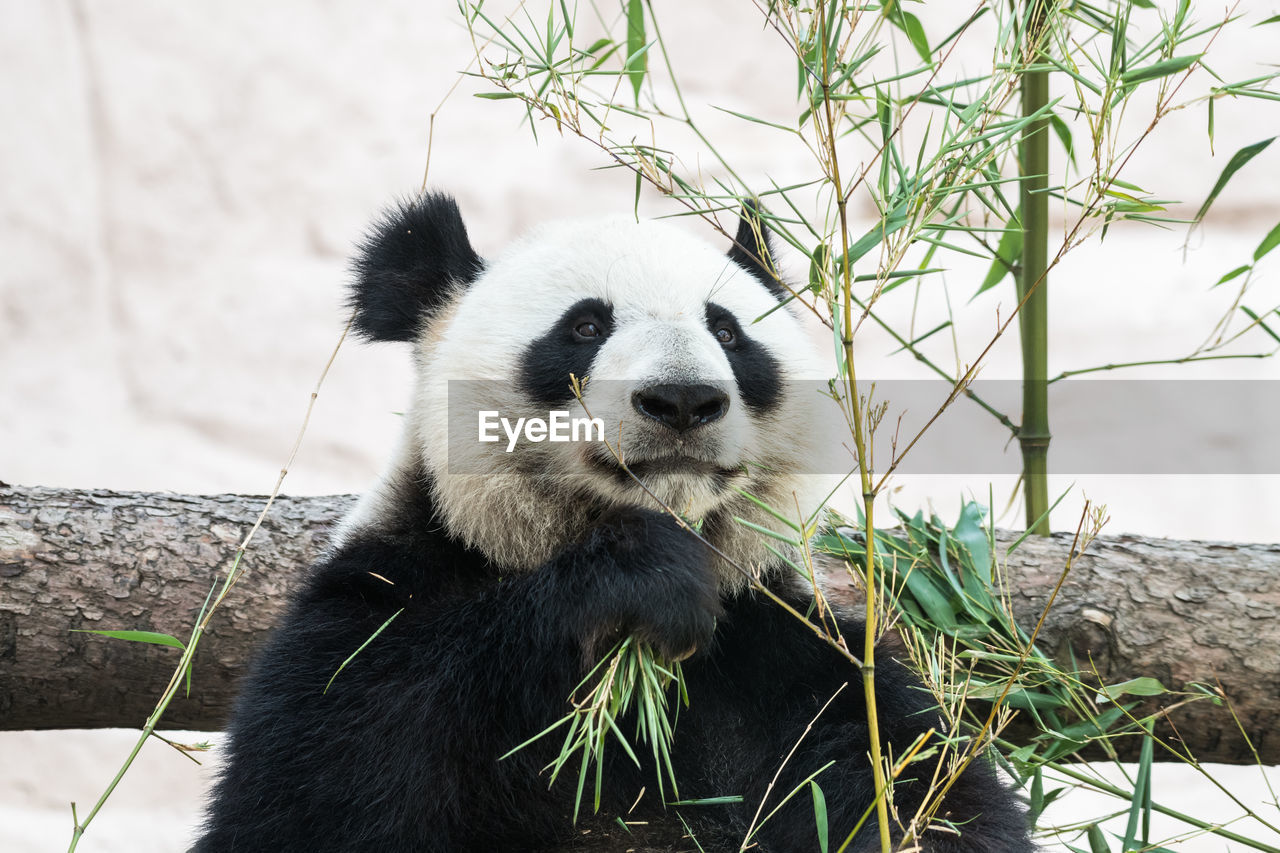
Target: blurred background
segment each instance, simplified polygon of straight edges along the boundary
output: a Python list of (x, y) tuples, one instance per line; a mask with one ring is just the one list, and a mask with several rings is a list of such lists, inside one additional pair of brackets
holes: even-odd
[[(143, 0), (0, 0), (0, 481), (25, 485), (261, 494), (269, 490), (296, 436), (310, 393), (343, 328), (347, 255), (367, 222), (389, 199), (421, 188), (430, 150), (429, 187), (455, 193), (482, 256), (544, 218), (630, 212), (634, 185), (630, 173), (607, 169), (597, 148), (540, 123), (536, 144), (517, 105), (474, 98), (485, 84), (458, 75), (473, 59), (472, 44), (453, 4), (389, 0), (375, 5), (345, 0), (180, 4)], [(1236, 294), (1212, 283), (1243, 262), (1280, 218), (1280, 151), (1267, 149), (1230, 184), (1196, 232), (1127, 225), (1072, 254), (1051, 276), (1052, 373), (1090, 364), (1181, 356), (1199, 344)], [(795, 65), (749, 3), (656, 1), (692, 107), (748, 181), (801, 172), (761, 136), (707, 105), (761, 114), (794, 112)], [(1279, 540), (1280, 476), (1116, 476), (1056, 476), (1050, 492), (1072, 490), (1055, 515), (1055, 528), (1074, 527), (1085, 496), (1109, 507), (1112, 533), (1261, 542)], [(347, 342), (339, 352), (283, 491), (300, 494), (361, 491), (375, 477), (398, 431), (410, 374), (403, 350)], [(63, 850), (71, 835), (70, 801), (89, 807), (126, 757), (134, 732), (0, 732), (0, 851)], [(190, 842), (217, 750), (200, 767), (153, 741), (81, 843), (80, 851), (180, 851)], [(1127, 179), (1194, 212), (1233, 151), (1280, 131), (1280, 113), (1249, 102), (1221, 101), (1211, 159), (1203, 106), (1171, 116), (1147, 144)], [(1016, 527), (1022, 513), (1008, 507), (1014, 479), (918, 475), (896, 481), (892, 501), (908, 510), (931, 505), (951, 518), (962, 496), (986, 502), (990, 481), (999, 523)], [(1272, 28), (1237, 27), (1213, 49), (1223, 76), (1261, 74), (1279, 57)], [(965, 307), (975, 319), (955, 344), (961, 360), (972, 360), (1014, 302), (1008, 282)], [(1278, 379), (1280, 363), (1273, 359), (1155, 368), (1128, 377)], [(859, 342), (860, 376), (918, 376), (914, 366), (872, 338)], [(1162, 768), (1156, 796), (1201, 804), (1221, 794), (1180, 768)], [(1257, 768), (1229, 768), (1221, 778), (1252, 804), (1267, 796)], [(968, 300), (986, 269), (981, 265), (944, 276), (957, 309)], [(995, 347), (985, 377), (1017, 377), (1016, 335)], [(1279, 302), (1275, 262), (1257, 284), (1260, 304)], [(641, 214), (671, 214), (673, 205), (645, 194)], [(1228, 851), (1225, 842), (1197, 839), (1176, 849)], [(1272, 4), (1247, 1), (1241, 7), (1264, 17)], [(985, 68), (988, 55), (959, 58)]]

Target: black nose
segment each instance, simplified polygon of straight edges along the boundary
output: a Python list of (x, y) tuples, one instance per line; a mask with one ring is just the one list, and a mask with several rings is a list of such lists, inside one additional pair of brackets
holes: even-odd
[(685, 432), (723, 417), (729, 406), (729, 397), (717, 387), (704, 384), (657, 384), (633, 393), (632, 398), (633, 407), (642, 415), (662, 423), (678, 432)]

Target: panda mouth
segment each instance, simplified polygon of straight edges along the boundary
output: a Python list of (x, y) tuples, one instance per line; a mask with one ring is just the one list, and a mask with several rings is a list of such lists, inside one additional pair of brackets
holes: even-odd
[(625, 466), (611, 454), (587, 454), (587, 460), (590, 465), (609, 474), (616, 481), (627, 484), (634, 484), (635, 479), (645, 480), (662, 477), (673, 477), (709, 479), (715, 482), (720, 489), (727, 488), (733, 478), (742, 473), (742, 467), (724, 467), (710, 461), (686, 456), (663, 456), (644, 459), (626, 460)]

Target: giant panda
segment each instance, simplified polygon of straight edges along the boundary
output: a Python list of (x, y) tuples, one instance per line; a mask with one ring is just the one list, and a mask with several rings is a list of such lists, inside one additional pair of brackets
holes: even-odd
[[(813, 599), (773, 541), (740, 522), (779, 527), (750, 497), (802, 513), (815, 504), (806, 481), (803, 407), (795, 379), (824, 369), (783, 289), (768, 271), (769, 235), (748, 205), (727, 255), (667, 223), (623, 219), (545, 225), (489, 260), (477, 256), (453, 199), (431, 192), (403, 201), (375, 223), (354, 260), (353, 326), (365, 339), (410, 343), (416, 372), (401, 444), (384, 476), (345, 519), (243, 683), (197, 853), (249, 851), (531, 851), (576, 849), (736, 851), (754, 826), (753, 849), (783, 853), (820, 849), (810, 776), (824, 793), (828, 836), (837, 848), (874, 802), (861, 674), (805, 625), (751, 583), (752, 578), (803, 614)], [(681, 660), (689, 704), (678, 711), (672, 754), (681, 799), (711, 804), (664, 805), (648, 750), (637, 747), (638, 767), (613, 744), (606, 749), (602, 810), (574, 822), (575, 778), (549, 783), (544, 768), (560, 748), (557, 735), (505, 754), (570, 712), (570, 694), (625, 635), (645, 641), (668, 661)], [(1031, 851), (1023, 810), (985, 761), (976, 761), (953, 784), (931, 827), (906, 845), (938, 853)], [(929, 694), (903, 666), (882, 652), (875, 671), (880, 728), (887, 753), (900, 758), (921, 733), (940, 724)], [(583, 407), (610, 428), (575, 442), (481, 441), (477, 410), (515, 418)], [(909, 764), (891, 792), (896, 840), (933, 782), (934, 761)], [(848, 850), (880, 849), (873, 810)], [(861, 625), (840, 617), (844, 636), (861, 636)]]

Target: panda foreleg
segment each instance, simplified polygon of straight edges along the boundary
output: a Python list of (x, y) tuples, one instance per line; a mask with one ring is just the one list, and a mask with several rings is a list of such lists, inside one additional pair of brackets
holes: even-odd
[(583, 542), (561, 553), (546, 569), (555, 572), (564, 591), (564, 606), (587, 657), (595, 659), (623, 637), (632, 636), (653, 646), (662, 658), (680, 660), (709, 645), (723, 608), (716, 578), (710, 565), (711, 552), (694, 536), (668, 515), (633, 508), (613, 515), (591, 530)]

